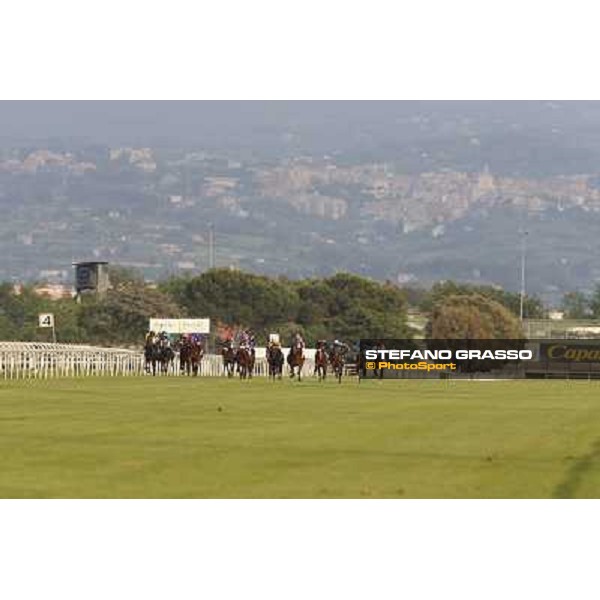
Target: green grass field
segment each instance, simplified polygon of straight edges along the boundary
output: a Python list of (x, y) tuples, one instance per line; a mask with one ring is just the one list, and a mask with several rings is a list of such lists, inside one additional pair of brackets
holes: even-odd
[(89, 378), (39, 381), (0, 382), (0, 497), (9, 498), (190, 498), (541, 498), (600, 497), (600, 384), (584, 382), (516, 382), (373, 381), (318, 384), (315, 380), (272, 382), (256, 379), (250, 382), (202, 378)]

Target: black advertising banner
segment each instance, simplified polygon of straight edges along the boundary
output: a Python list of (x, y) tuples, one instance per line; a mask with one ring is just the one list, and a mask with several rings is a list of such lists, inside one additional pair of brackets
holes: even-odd
[(598, 363), (600, 366), (600, 341), (596, 340), (550, 340), (540, 342), (539, 351), (539, 357), (540, 361), (558, 362), (567, 363)]
[(600, 340), (551, 339), (529, 340), (439, 340), (362, 339), (357, 363), (359, 378), (477, 378), (506, 379), (531, 378), (600, 378)]

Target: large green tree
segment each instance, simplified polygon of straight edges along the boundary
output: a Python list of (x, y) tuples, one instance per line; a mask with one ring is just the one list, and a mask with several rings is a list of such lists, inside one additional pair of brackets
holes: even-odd
[(442, 299), (434, 306), (428, 326), (428, 337), (435, 339), (520, 339), (524, 337), (520, 322), (506, 307), (496, 301), (477, 294), (457, 294)]
[(388, 283), (384, 284), (347, 273), (340, 273), (328, 278), (302, 281), (296, 285), (300, 299), (298, 319), (309, 331), (322, 332), (321, 337), (337, 337), (348, 340), (357, 340), (361, 338), (404, 338), (409, 336), (409, 329), (406, 323), (406, 302), (404, 293), (395, 285)]
[(171, 293), (190, 315), (210, 317), (213, 321), (234, 325), (249, 326), (255, 329), (263, 343), (269, 331), (278, 331), (286, 341), (294, 331), (301, 331), (309, 344), (313, 344), (320, 338), (330, 339), (336, 337), (350, 341), (365, 337), (406, 337), (409, 332), (406, 322), (406, 303), (404, 294), (396, 285), (368, 280), (355, 275), (340, 273), (328, 278), (293, 281), (283, 278), (273, 278), (217, 268), (192, 279), (173, 279), (163, 284), (162, 289)]
[(276, 324), (294, 321), (298, 310), (298, 295), (293, 287), (287, 280), (271, 278), (230, 269), (213, 269), (197, 277), (187, 280), (170, 280), (162, 288), (172, 293), (179, 304), (183, 306), (192, 317), (210, 317), (214, 323), (221, 322), (231, 325), (251, 327), (263, 334)]
[(86, 338), (90, 343), (116, 345), (116, 344), (139, 345), (148, 326), (150, 317), (176, 318), (187, 316), (184, 310), (166, 293), (143, 284), (130, 281), (121, 284), (112, 289), (102, 298), (90, 297), (84, 298), (81, 307), (80, 322)]
[[(520, 293), (507, 291), (494, 286), (480, 286), (449, 281), (434, 283), (428, 294), (421, 298), (420, 308), (428, 313), (442, 300), (450, 296), (476, 294), (502, 304), (516, 316), (520, 316)], [(523, 301), (523, 318), (539, 319), (545, 316), (545, 308), (540, 299), (534, 296), (525, 295)]]
[(54, 313), (57, 340), (61, 342), (79, 342), (85, 337), (79, 322), (79, 308), (72, 299), (65, 299), (54, 301), (46, 297), (36, 294), (34, 286), (23, 286), (16, 292), (11, 284), (0, 284), (0, 339), (5, 340), (36, 341), (52, 341), (52, 330), (38, 327), (38, 314), (43, 313)]

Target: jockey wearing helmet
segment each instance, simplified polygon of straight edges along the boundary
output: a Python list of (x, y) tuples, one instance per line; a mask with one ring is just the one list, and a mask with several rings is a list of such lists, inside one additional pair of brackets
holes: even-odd
[(250, 327), (246, 332), (248, 342), (248, 346), (252, 354), (255, 354), (256, 339), (253, 331)]
[(293, 347), (302, 349), (302, 351), (305, 347), (305, 342), (300, 332), (298, 331), (297, 331), (294, 336), (292, 344)]
[[(326, 345), (326, 340), (318, 340), (316, 346), (316, 350), (325, 353)], [(316, 360), (315, 361), (313, 375), (316, 375), (319, 367)]]
[(244, 329), (243, 328), (240, 332), (239, 337), (239, 344), (240, 348), (249, 349), (250, 349), (250, 336), (248, 331)]
[(341, 342), (337, 339), (335, 339), (332, 345), (332, 349), (331, 351), (332, 355), (339, 355), (343, 356), (348, 352), (349, 348), (349, 347), (346, 343), (342, 342)]
[(303, 351), (305, 347), (305, 343), (300, 331), (296, 331), (292, 338), (287, 358), (288, 363), (291, 364), (291, 360), (294, 350), (299, 351), (303, 356)]

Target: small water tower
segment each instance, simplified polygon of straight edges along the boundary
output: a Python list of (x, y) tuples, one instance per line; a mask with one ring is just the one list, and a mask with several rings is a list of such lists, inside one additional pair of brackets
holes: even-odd
[(81, 262), (73, 263), (75, 270), (75, 287), (78, 300), (82, 293), (94, 293), (101, 296), (105, 294), (110, 286), (108, 271), (108, 262), (104, 261), (91, 261), (87, 262)]

